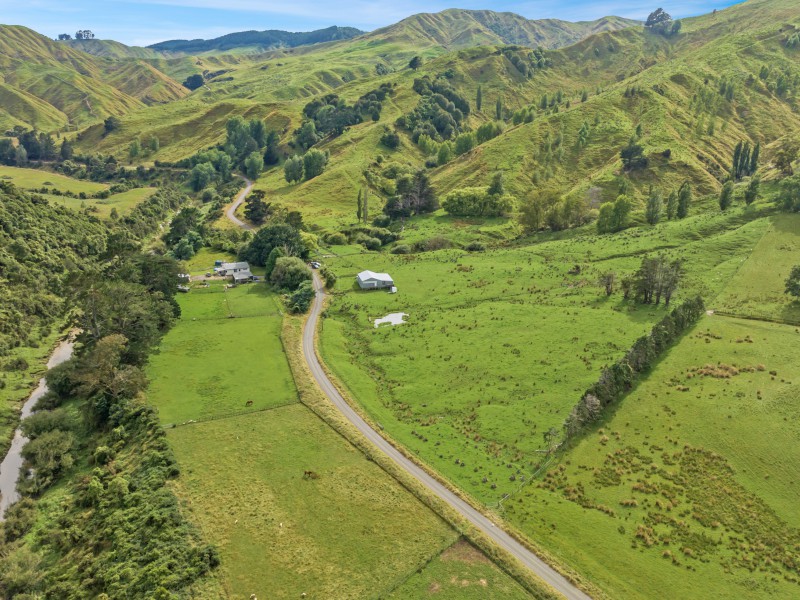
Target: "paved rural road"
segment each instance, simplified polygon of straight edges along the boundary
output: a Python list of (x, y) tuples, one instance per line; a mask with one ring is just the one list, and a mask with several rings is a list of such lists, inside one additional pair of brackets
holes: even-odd
[(318, 273), (314, 271), (315, 300), (303, 333), (303, 351), (304, 357), (317, 383), (333, 404), (366, 438), (399, 466), (452, 507), (490, 538), (499, 546), (503, 548), (559, 593), (569, 600), (590, 600), (589, 596), (576, 587), (532, 552), (526, 548), (502, 529), (497, 527), (483, 514), (459, 497), (399, 451), (359, 416), (344, 399), (327, 376), (318, 359), (315, 350), (315, 332), (322, 308), (325, 294)]
[(231, 206), (227, 209), (225, 214), (229, 220), (239, 227), (248, 230), (254, 229), (254, 226), (251, 225), (242, 221), (236, 217), (235, 213), (239, 206), (243, 203), (253, 187), (253, 182), (243, 176), (239, 176), (245, 181), (246, 186), (235, 198)]

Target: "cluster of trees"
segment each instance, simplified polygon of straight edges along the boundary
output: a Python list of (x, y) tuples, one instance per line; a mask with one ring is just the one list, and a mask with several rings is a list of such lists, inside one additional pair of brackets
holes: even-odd
[(328, 163), (329, 157), (329, 153), (313, 148), (301, 156), (295, 155), (287, 159), (284, 164), (284, 175), (287, 182), (293, 183), (312, 179), (323, 173)]
[(205, 81), (203, 75), (199, 74), (191, 74), (187, 79), (183, 81), (182, 85), (188, 89), (192, 91), (198, 89), (204, 85)]
[(547, 56), (545, 51), (541, 48), (537, 48), (532, 50), (518, 46), (507, 46), (497, 51), (501, 54), (518, 70), (521, 75), (530, 78), (535, 74), (536, 69), (544, 69), (552, 65), (552, 61)]
[(628, 227), (633, 204), (631, 200), (628, 196), (623, 194), (618, 196), (614, 202), (605, 202), (600, 208), (598, 218), (596, 223), (597, 231), (599, 234), (618, 232)]
[(452, 139), (462, 131), (462, 123), (470, 112), (470, 106), (468, 101), (456, 92), (447, 79), (441, 76), (432, 81), (428, 76), (414, 80), (413, 90), (422, 96), (418, 105), (410, 114), (399, 117), (397, 121), (398, 126), (411, 132), (412, 138), (415, 144), (423, 134), (438, 142)]
[(795, 176), (787, 177), (782, 180), (780, 184), (780, 189), (778, 199), (779, 205), (785, 210), (791, 212), (800, 212), (800, 174)]
[(22, 346), (34, 346), (50, 334), (52, 327), (64, 319), (68, 306), (65, 299), (68, 278), (80, 269), (92, 269), (94, 257), (104, 255), (107, 250), (107, 233), (105, 225), (81, 213), (34, 198), (11, 185), (0, 181), (0, 246), (3, 283), (0, 287), (0, 304), (3, 308), (3, 325), (0, 329), (0, 357), (7, 357)]
[(555, 192), (545, 191), (537, 194), (521, 204), (520, 209), (519, 222), (527, 232), (535, 232), (545, 228), (555, 231), (561, 231), (573, 227), (579, 226), (589, 222), (591, 215), (586, 200), (575, 195), (564, 197)]
[[(7, 133), (11, 135), (6, 138), (0, 138), (0, 163), (12, 166), (25, 167), (32, 161), (47, 161), (66, 160), (72, 158), (73, 154), (72, 146), (65, 138), (59, 147), (52, 135), (34, 130), (27, 130), (17, 127)], [(12, 137), (17, 137), (17, 145), (13, 143)]]
[(504, 215), (513, 210), (515, 198), (505, 192), (501, 173), (496, 173), (491, 184), (486, 188), (464, 188), (455, 190), (447, 194), (442, 202), (442, 207), (450, 214), (455, 216), (476, 217), (495, 217)]
[[(173, 259), (139, 250), (142, 226), (150, 233), (174, 205), (162, 197), (132, 215), (131, 221), (105, 225), (81, 214), (36, 201), (5, 184), (0, 184), (2, 222), (30, 233), (18, 248), (0, 232), (0, 247), (15, 263), (3, 276), (15, 278), (13, 290), (41, 316), (54, 296), (63, 304), (55, 316), (62, 322), (69, 308), (82, 332), (73, 359), (47, 372), (49, 392), (40, 400), (36, 413), (22, 424), (31, 441), (22, 453), (33, 475), (20, 480), (20, 491), (26, 496), (6, 514), (8, 519), (0, 531), (0, 594), (4, 597), (57, 597), (112, 596), (168, 598), (184, 592), (190, 585), (220, 563), (216, 549), (204, 543), (198, 532), (185, 520), (167, 481), (179, 473), (155, 410), (141, 397), (147, 382), (142, 365), (176, 317), (175, 285), (178, 268)], [(37, 504), (34, 499), (56, 483), (65, 491), (57, 504)], [(31, 331), (42, 326), (21, 313), (14, 316)], [(3, 300), (4, 310), (12, 310), (14, 303)], [(79, 460), (90, 468), (72, 469)], [(24, 226), (36, 221), (36, 229)]]
[(681, 31), (682, 25), (680, 20), (674, 21), (670, 15), (660, 7), (649, 15), (645, 23), (645, 27), (650, 30), (661, 35), (668, 37), (677, 35)]
[(160, 148), (160, 141), (158, 137), (154, 135), (149, 135), (143, 140), (137, 136), (131, 143), (129, 147), (129, 157), (131, 162), (140, 157), (146, 158), (157, 152)]
[(389, 198), (384, 207), (384, 213), (392, 219), (400, 219), (410, 217), (414, 215), (429, 213), (438, 209), (439, 205), (436, 193), (429, 180), (427, 173), (423, 170), (419, 170), (412, 174), (403, 174), (396, 179), (396, 193)]
[(754, 175), (758, 168), (758, 163), (760, 155), (761, 146), (758, 142), (752, 150), (749, 142), (740, 142), (736, 146), (733, 153), (731, 172), (731, 176), (734, 180), (738, 181), (746, 177)]
[(635, 135), (622, 150), (620, 154), (622, 161), (624, 170), (629, 171), (646, 168), (649, 163), (648, 159), (644, 155), (644, 147), (638, 143), (638, 139)]
[(682, 219), (688, 216), (692, 201), (692, 191), (690, 183), (687, 181), (682, 184), (678, 190), (674, 190), (669, 194), (665, 207), (662, 193), (660, 189), (651, 186), (646, 206), (645, 215), (646, 219), (649, 224), (654, 225), (661, 221), (663, 215), (669, 220), (678, 219)]
[(202, 151), (189, 158), (173, 164), (156, 162), (157, 166), (173, 166), (190, 170), (188, 176), (192, 189), (199, 192), (213, 184), (224, 184), (231, 181), (234, 171), (238, 169), (242, 171), (251, 179), (256, 179), (267, 165), (274, 165), (280, 161), (279, 146), (279, 136), (276, 131), (268, 129), (263, 121), (259, 119), (246, 120), (239, 116), (229, 119), (226, 125), (226, 139), (222, 145)]
[(669, 306), (672, 297), (677, 289), (684, 274), (683, 261), (679, 259), (670, 260), (664, 254), (656, 257), (648, 257), (643, 259), (640, 267), (632, 277), (623, 280), (623, 291), (627, 300), (632, 293), (636, 302), (659, 305), (663, 298), (665, 306)]
[(164, 234), (162, 238), (171, 255), (178, 260), (190, 260), (204, 244), (204, 233), (205, 227), (202, 213), (196, 207), (184, 207), (175, 216), (170, 223), (169, 229)]
[(585, 427), (599, 420), (607, 408), (615, 404), (632, 388), (640, 374), (648, 371), (654, 363), (686, 330), (700, 319), (706, 310), (703, 301), (699, 296), (686, 301), (667, 315), (653, 327), (650, 333), (636, 340), (625, 356), (611, 366), (604, 368), (598, 381), (587, 390), (571, 412), (564, 425), (564, 436), (569, 439), (580, 433)]
[(295, 135), (295, 145), (305, 150), (321, 139), (330, 136), (339, 136), (349, 127), (363, 122), (366, 117), (378, 122), (382, 109), (382, 105), (386, 98), (394, 94), (394, 84), (384, 83), (378, 88), (360, 97), (353, 106), (348, 106), (346, 102), (335, 94), (331, 94), (315, 99), (304, 107), (303, 114), (305, 120), (303, 126)]

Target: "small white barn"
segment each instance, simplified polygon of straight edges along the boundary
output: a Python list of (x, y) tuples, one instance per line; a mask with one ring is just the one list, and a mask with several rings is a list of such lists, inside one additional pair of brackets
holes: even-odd
[(379, 289), (392, 288), (394, 283), (390, 275), (386, 273), (377, 273), (367, 270), (365, 270), (357, 275), (357, 283), (361, 289)]

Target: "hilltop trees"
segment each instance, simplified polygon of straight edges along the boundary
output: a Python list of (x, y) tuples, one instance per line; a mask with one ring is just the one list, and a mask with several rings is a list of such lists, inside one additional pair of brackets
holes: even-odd
[(679, 33), (681, 29), (681, 21), (673, 21), (671, 16), (661, 8), (659, 8), (648, 15), (645, 25), (646, 28), (654, 32), (668, 37)]

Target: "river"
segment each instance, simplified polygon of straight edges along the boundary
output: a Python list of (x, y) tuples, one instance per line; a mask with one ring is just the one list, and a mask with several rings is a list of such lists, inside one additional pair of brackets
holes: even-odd
[[(19, 499), (19, 495), (17, 491), (17, 482), (23, 465), (22, 450), (28, 439), (23, 436), (21, 429), (17, 428), (14, 433), (12, 444), (6, 456), (0, 465), (0, 521), (4, 521), (5, 510)], [(72, 355), (74, 342), (72, 336), (60, 342), (51, 355), (47, 364), (47, 369), (52, 368), (68, 360)], [(23, 405), (21, 412), (20, 420), (24, 419), (31, 415), (37, 402), (48, 390), (44, 376), (39, 382), (37, 387)]]

